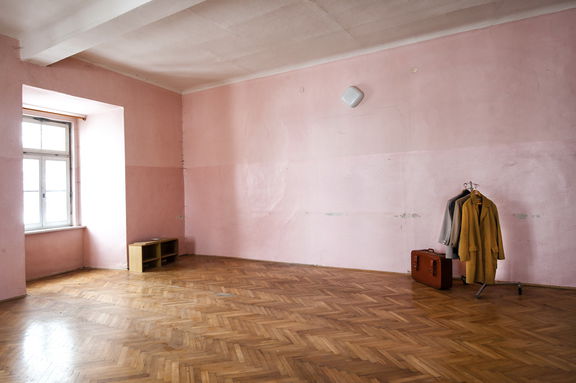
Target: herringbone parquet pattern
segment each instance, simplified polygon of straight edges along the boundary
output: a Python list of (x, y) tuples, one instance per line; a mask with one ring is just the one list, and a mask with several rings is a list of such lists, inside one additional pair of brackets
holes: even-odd
[(103, 270), (84, 271), (32, 283), (25, 299), (0, 304), (0, 382), (346, 382), (576, 382), (576, 291), (525, 287), (525, 295), (518, 296), (514, 287), (490, 288), (479, 301), (473, 297), (476, 287), (458, 284), (450, 291), (437, 291), (418, 284), (402, 275), (196, 256), (181, 257), (176, 265), (143, 274)]

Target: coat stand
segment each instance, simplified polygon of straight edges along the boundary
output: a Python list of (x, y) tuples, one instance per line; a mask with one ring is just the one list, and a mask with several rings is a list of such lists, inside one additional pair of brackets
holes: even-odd
[[(523, 287), (521, 282), (504, 282), (502, 283), (498, 283), (491, 285), (490, 285), (486, 283), (478, 283), (482, 285), (481, 286), (475, 294), (475, 298), (479, 299), (483, 291), (489, 286), (505, 286), (516, 285), (517, 287), (517, 291), (518, 295), (522, 295), (523, 293)], [(463, 274), (461, 277), (462, 282), (466, 285), (467, 283), (466, 278)]]

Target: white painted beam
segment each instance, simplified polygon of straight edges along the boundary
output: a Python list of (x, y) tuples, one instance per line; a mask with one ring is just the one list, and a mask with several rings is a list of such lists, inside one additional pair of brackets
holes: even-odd
[(97, 0), (89, 2), (78, 11), (69, 15), (64, 16), (57, 22), (24, 36), (21, 40), (21, 58), (26, 61), (45, 66), (49, 65), (132, 31), (201, 3), (206, 0)]

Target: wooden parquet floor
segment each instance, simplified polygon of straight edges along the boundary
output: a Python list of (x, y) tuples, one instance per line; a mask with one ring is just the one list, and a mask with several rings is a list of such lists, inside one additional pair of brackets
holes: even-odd
[(106, 270), (81, 271), (31, 283), (26, 299), (0, 303), (0, 382), (286, 382), (340, 382), (349, 383), (388, 382), (576, 382), (576, 291), (525, 287), (523, 296), (518, 296), (514, 287), (489, 288), (480, 300), (473, 297), (478, 286), (463, 286), (457, 282), (451, 291), (439, 291), (417, 284), (405, 275), (196, 256), (181, 257), (176, 265), (143, 274)]

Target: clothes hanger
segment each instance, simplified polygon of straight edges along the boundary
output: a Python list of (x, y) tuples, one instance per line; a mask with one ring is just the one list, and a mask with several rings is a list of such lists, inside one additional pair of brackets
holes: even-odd
[(467, 190), (471, 193), (470, 194), (475, 196), (476, 197), (481, 197), (477, 200), (477, 204), (482, 204), (482, 199), (483, 195), (477, 190), (477, 187), (481, 185), (474, 183), (471, 181), (468, 182), (466, 182), (463, 184), (466, 189)]
[(481, 185), (474, 183), (471, 181), (468, 182), (466, 182), (463, 184), (464, 188), (470, 192), (477, 190), (477, 187)]

